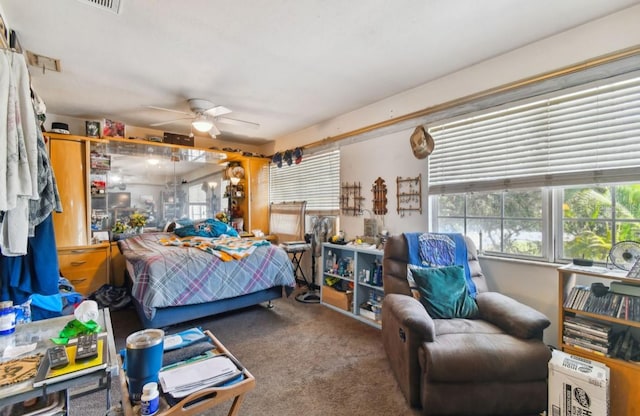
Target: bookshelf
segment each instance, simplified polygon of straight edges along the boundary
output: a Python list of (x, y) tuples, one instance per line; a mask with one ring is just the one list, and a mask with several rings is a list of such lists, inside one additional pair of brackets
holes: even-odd
[(376, 328), (381, 328), (380, 312), (384, 291), (382, 283), (382, 264), (383, 250), (347, 245), (323, 243), (321, 264), (322, 270), (321, 303), (330, 308), (366, 323)]
[[(569, 265), (558, 269), (559, 279), (559, 290), (558, 341), (561, 349), (568, 353), (606, 364), (610, 369), (610, 416), (640, 415), (640, 397), (637, 393), (640, 386), (640, 361), (629, 359), (628, 348), (638, 348), (640, 337), (640, 297), (630, 296), (618, 296), (610, 291), (606, 294), (598, 297), (590, 290), (592, 284), (598, 283), (610, 288), (612, 281), (640, 287), (640, 279), (626, 277), (626, 272), (622, 270), (611, 270), (600, 267), (588, 267)], [(583, 335), (591, 333), (610, 342), (604, 350), (597, 348), (589, 348), (589, 344), (576, 342), (576, 338), (567, 335), (581, 323), (587, 328), (581, 331)], [(625, 342), (621, 337), (627, 336), (627, 346), (624, 350), (617, 342)], [(636, 343), (631, 342), (635, 337)]]

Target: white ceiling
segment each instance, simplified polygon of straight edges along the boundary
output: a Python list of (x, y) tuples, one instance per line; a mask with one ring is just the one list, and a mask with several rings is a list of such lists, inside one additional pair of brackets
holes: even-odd
[[(259, 130), (219, 123), (223, 139), (250, 144), (261, 144), (356, 109), (505, 52), (639, 3), (633, 0), (298, 0), (223, 1), (219, 0), (121, 0), (120, 14), (102, 10), (82, 0), (0, 0), (0, 5), (8, 25), (16, 31), (23, 49), (61, 60), (61, 74), (30, 67), (35, 91), (44, 99), (49, 113), (87, 119), (109, 118), (140, 127), (181, 117), (177, 113), (148, 109), (148, 105), (187, 111), (186, 98), (204, 98), (234, 111), (228, 116), (261, 124)], [(190, 133), (188, 120), (158, 128), (178, 133)]]

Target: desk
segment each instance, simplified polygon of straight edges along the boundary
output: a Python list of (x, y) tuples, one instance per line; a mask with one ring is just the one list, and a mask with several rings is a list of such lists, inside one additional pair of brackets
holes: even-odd
[[(203, 412), (223, 402), (233, 399), (232, 405), (227, 416), (234, 416), (238, 415), (239, 409), (244, 399), (244, 395), (255, 387), (255, 377), (245, 368), (243, 368), (244, 380), (230, 386), (205, 388), (186, 397), (173, 407), (170, 407), (162, 395), (160, 397), (160, 404), (158, 412), (155, 416), (173, 416), (177, 415), (186, 416), (192, 416)], [(132, 406), (129, 395), (126, 377), (120, 377), (120, 385), (122, 396), (122, 404), (125, 416), (139, 416), (139, 406)], [(238, 361), (217, 339), (210, 331), (206, 330), (204, 332), (211, 340), (215, 346), (215, 351), (231, 357), (237, 362)]]
[[(107, 366), (94, 372), (66, 380), (44, 385), (36, 388), (33, 387), (34, 378), (15, 384), (0, 387), (0, 407), (6, 406), (51, 393), (68, 390), (72, 388), (80, 390), (73, 396), (78, 396), (104, 389), (106, 390), (106, 409), (111, 408), (110, 397), (110, 391), (111, 377), (118, 374), (119, 369), (109, 310), (101, 308), (97, 322), (107, 334)], [(29, 356), (39, 353), (46, 354), (46, 349), (54, 345), (50, 338), (58, 337), (59, 333), (69, 321), (75, 319), (74, 314), (65, 316), (42, 320), (16, 326), (15, 332), (10, 335), (0, 337), (0, 358), (8, 346), (17, 347), (36, 343), (36, 349), (20, 356)], [(0, 361), (7, 361), (12, 358), (1, 358)]]

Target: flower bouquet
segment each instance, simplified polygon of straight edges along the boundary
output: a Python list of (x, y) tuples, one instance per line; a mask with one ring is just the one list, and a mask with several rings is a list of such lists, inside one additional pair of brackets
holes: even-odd
[(222, 211), (215, 214), (215, 219), (224, 223), (229, 223), (229, 218), (226, 212)]
[(144, 215), (137, 212), (135, 212), (129, 216), (129, 225), (134, 229), (137, 234), (142, 234), (143, 230), (144, 225), (145, 226), (147, 219)]
[(129, 228), (129, 226), (125, 223), (119, 220), (118, 219), (112, 228), (112, 232), (118, 234), (126, 232)]

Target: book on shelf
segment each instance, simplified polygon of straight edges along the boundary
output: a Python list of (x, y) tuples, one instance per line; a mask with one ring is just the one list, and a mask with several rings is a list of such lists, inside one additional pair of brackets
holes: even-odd
[(582, 288), (587, 286), (585, 286), (577, 285), (572, 287), (567, 297), (565, 298), (564, 307), (569, 308), (576, 309), (576, 306), (578, 302), (578, 299), (582, 293)]
[(595, 350), (591, 348), (576, 344), (568, 343), (565, 342), (566, 344), (571, 346), (572, 347), (585, 351), (598, 355), (603, 356), (607, 356), (607, 353)]
[(569, 336), (580, 338), (584, 338), (596, 343), (599, 343), (605, 345), (609, 345), (611, 341), (611, 336), (607, 334), (596, 334), (588, 332), (565, 326), (563, 332), (564, 335)]
[(640, 297), (608, 291), (605, 295), (599, 296), (594, 295), (587, 286), (574, 286), (565, 300), (563, 307), (571, 309), (602, 315), (628, 320), (640, 321)]
[(610, 283), (610, 292), (625, 295), (640, 297), (640, 285), (638, 284), (627, 283), (623, 282), (614, 281)]
[(572, 316), (564, 316), (564, 324), (579, 330), (584, 330), (592, 333), (601, 334), (605, 334), (607, 335), (611, 332), (612, 328), (611, 324), (593, 319), (589, 319), (584, 317)]

